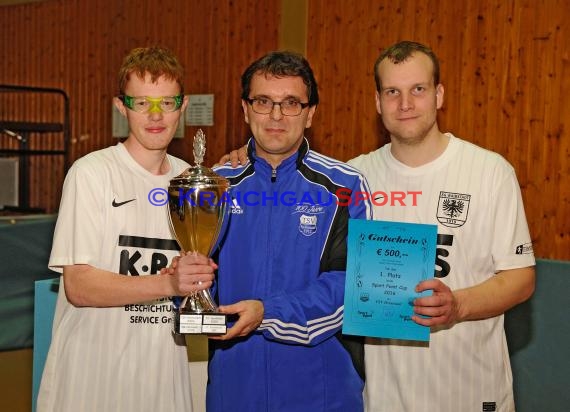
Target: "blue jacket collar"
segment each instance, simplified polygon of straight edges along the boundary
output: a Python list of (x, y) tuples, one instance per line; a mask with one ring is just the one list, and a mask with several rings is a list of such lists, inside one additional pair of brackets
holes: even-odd
[[(304, 159), (307, 155), (309, 151), (309, 144), (307, 138), (303, 136), (303, 140), (297, 152), (286, 159), (278, 166), (277, 170), (288, 169), (290, 165), (294, 164), (297, 170), (302, 163)], [(255, 147), (255, 141), (253, 137), (251, 137), (248, 142), (247, 149), (248, 157), (251, 164), (255, 167), (257, 162), (258, 166), (270, 168), (268, 169), (272, 170), (272, 166), (264, 159), (260, 157), (256, 154)]]

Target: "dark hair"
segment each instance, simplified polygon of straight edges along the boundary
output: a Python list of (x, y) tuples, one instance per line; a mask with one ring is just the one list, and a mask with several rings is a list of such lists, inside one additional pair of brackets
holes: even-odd
[(156, 82), (159, 77), (163, 76), (168, 79), (176, 81), (180, 87), (180, 94), (183, 94), (183, 84), (184, 70), (174, 53), (167, 49), (162, 47), (133, 48), (124, 59), (119, 72), (119, 92), (123, 95), (126, 84), (132, 73), (142, 79), (147, 72), (151, 75), (151, 81)]
[(438, 85), (440, 80), (440, 70), (438, 58), (435, 54), (429, 47), (417, 42), (409, 41), (401, 41), (385, 49), (380, 55), (376, 61), (374, 67), (374, 73), (377, 91), (381, 91), (381, 83), (378, 72), (378, 67), (383, 60), (387, 58), (394, 64), (398, 64), (406, 60), (416, 52), (422, 53), (426, 55), (432, 60), (433, 66), (433, 75), (434, 85)]
[(288, 51), (274, 51), (265, 55), (252, 63), (244, 72), (241, 77), (242, 91), (241, 99), (245, 100), (249, 98), (251, 80), (254, 74), (260, 74), (269, 75), (277, 77), (301, 77), (307, 88), (308, 100), (309, 106), (314, 106), (319, 103), (318, 86), (311, 68), (307, 60), (300, 54)]

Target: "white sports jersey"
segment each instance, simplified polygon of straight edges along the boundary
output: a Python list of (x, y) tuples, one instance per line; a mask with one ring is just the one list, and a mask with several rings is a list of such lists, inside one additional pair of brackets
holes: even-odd
[[(377, 219), (438, 225), (438, 241), (435, 272), (438, 277), (453, 290), (476, 285), (491, 277), (496, 271), (532, 266), (535, 262), (519, 187), (513, 168), (499, 155), (447, 134), (450, 140), (445, 152), (436, 160), (420, 167), (410, 168), (392, 157), (389, 144), (369, 154), (360, 156), (348, 162), (365, 174), (376, 200), (374, 214)], [(502, 315), (489, 319), (459, 323), (448, 329), (432, 328), (429, 345), (415, 342), (368, 338), (365, 347), (366, 376), (365, 401), (369, 412), (453, 412), (514, 411), (511, 370)]]
[[(184, 342), (176, 342), (172, 334), (172, 306), (170, 300), (108, 308), (76, 307), (67, 302), (62, 276), (54, 319), (51, 344), (42, 379), (38, 401), (38, 412), (92, 412), (111, 411), (129, 412), (160, 411), (179, 412), (192, 410), (188, 359)], [(158, 176), (149, 173), (130, 156), (124, 145), (120, 144), (92, 153), (76, 161), (66, 177), (49, 265), (53, 269), (61, 272), (64, 265), (85, 264), (130, 276), (155, 274), (178, 254), (169, 227), (166, 206), (156, 206), (150, 203), (166, 199), (165, 189), (170, 179), (188, 167), (188, 163), (168, 155), (171, 168), (169, 174)]]

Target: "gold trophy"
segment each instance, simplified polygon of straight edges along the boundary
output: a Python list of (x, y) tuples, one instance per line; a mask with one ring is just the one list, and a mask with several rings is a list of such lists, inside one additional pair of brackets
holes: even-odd
[[(205, 152), (205, 136), (201, 129), (194, 135), (193, 149), (195, 165), (188, 168), (181, 174), (171, 179), (168, 189), (170, 226), (181, 249), (185, 252), (198, 252), (207, 256), (211, 255), (219, 237), (226, 217), (227, 205), (227, 192), (229, 188), (229, 181), (208, 168), (201, 165)], [(175, 332), (182, 334), (225, 334), (227, 329), (225, 314), (220, 313), (208, 289), (185, 296), (175, 316)]]

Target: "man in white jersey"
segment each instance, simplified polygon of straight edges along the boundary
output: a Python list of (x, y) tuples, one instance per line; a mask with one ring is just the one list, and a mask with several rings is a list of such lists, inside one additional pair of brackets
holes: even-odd
[[(431, 327), (430, 343), (368, 338), (365, 347), (366, 382), (365, 391), (366, 410), (372, 412), (514, 412), (511, 369), (503, 324), (505, 311), (529, 298), (535, 289), (535, 262), (519, 186), (512, 166), (502, 157), (439, 130), (436, 117), (443, 103), (444, 88), (439, 81), (439, 61), (429, 48), (419, 43), (404, 41), (391, 46), (382, 53), (375, 64), (376, 106), (392, 142), (375, 151), (348, 161), (365, 175), (372, 192), (383, 191), (421, 192), (413, 202), (391, 206), (375, 206), (374, 215), (377, 219), (438, 225), (438, 243), (436, 259), (435, 278), (418, 284), (417, 291), (433, 290), (432, 296), (414, 300), (415, 322)], [(241, 149), (229, 156), (234, 164), (246, 161), (245, 152)]]
[(519, 186), (512, 166), (500, 156), (439, 130), (436, 116), (443, 103), (444, 89), (439, 80), (439, 63), (433, 52), (422, 44), (406, 41), (391, 46), (382, 53), (375, 63), (376, 107), (391, 138), (391, 143), (348, 162), (363, 172), (373, 191), (421, 191), (416, 205), (377, 206), (374, 213), (379, 219), (439, 225), (435, 278), (419, 283), (417, 291), (432, 290), (433, 296), (419, 298), (414, 301), (415, 323), (431, 327), (430, 342), (425, 344), (385, 339), (368, 339), (365, 347), (366, 377), (365, 398), (368, 411), (453, 412), (514, 411), (511, 370), (503, 325), (505, 311), (529, 298), (534, 290), (535, 262)]
[(119, 73), (119, 95), (114, 104), (129, 123), (129, 135), (123, 143), (91, 153), (76, 161), (66, 176), (49, 266), (62, 274), (53, 327), (52, 340), (40, 387), (37, 410), (41, 412), (91, 411), (152, 412), (160, 411), (179, 412), (192, 410), (188, 362), (184, 342), (172, 334), (172, 296), (182, 296), (211, 286), (215, 265), (205, 256), (187, 254), (179, 259), (176, 269), (170, 273), (159, 274), (180, 253), (170, 231), (164, 204), (158, 206), (170, 179), (188, 167), (188, 163), (167, 154), (167, 148), (173, 137), (187, 100), (183, 93), (183, 70), (176, 57), (167, 48), (135, 48), (125, 59)]

